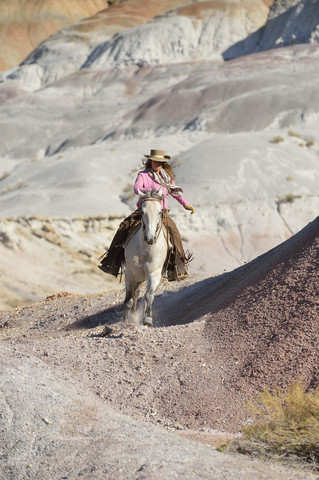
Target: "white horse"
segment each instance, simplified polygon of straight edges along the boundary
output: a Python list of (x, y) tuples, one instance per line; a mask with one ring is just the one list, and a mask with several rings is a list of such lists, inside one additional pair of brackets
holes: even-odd
[(169, 246), (167, 236), (167, 231), (163, 223), (163, 213), (161, 208), (162, 192), (161, 188), (157, 191), (155, 190), (142, 192), (137, 191), (142, 200), (141, 211), (142, 211), (141, 222), (141, 226), (128, 240), (124, 248), (125, 258), (125, 274), (126, 296), (124, 301), (125, 309), (125, 318), (127, 319), (130, 313), (136, 314), (136, 305), (139, 293), (139, 287), (144, 281), (148, 281), (144, 298), (144, 310), (142, 324), (148, 326), (152, 326), (152, 306), (155, 292), (161, 280), (163, 267), (167, 256)]

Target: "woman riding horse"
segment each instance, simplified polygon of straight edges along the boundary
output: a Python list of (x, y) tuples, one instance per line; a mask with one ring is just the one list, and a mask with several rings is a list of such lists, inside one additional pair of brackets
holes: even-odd
[[(181, 236), (174, 221), (168, 216), (167, 202), (168, 193), (179, 202), (185, 209), (195, 213), (194, 208), (188, 203), (183, 195), (183, 191), (180, 187), (176, 186), (174, 179), (175, 175), (173, 168), (169, 163), (170, 157), (161, 150), (152, 149), (149, 155), (144, 155), (146, 159), (143, 162), (145, 169), (139, 172), (134, 187), (134, 193), (138, 195), (138, 190), (143, 192), (149, 190), (157, 190), (162, 187), (163, 197), (161, 204), (163, 212), (163, 222), (170, 234), (173, 247), (170, 252), (167, 262), (167, 275), (169, 280), (178, 280), (184, 278), (187, 274), (187, 265), (191, 259), (191, 255), (184, 252)], [(141, 197), (137, 203), (137, 209), (121, 223), (108, 250), (103, 256), (99, 268), (106, 273), (113, 275), (117, 277), (124, 258), (124, 252), (123, 245), (129, 234), (140, 224), (141, 218)]]

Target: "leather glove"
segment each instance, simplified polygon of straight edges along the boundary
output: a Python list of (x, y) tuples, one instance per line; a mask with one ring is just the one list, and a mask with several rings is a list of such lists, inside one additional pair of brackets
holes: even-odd
[(191, 211), (191, 214), (194, 214), (195, 213), (195, 209), (190, 205), (189, 204), (185, 206), (185, 209)]

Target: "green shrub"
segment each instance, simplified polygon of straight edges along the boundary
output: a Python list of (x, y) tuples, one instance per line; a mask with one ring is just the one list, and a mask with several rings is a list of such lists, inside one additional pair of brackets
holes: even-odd
[(285, 392), (278, 388), (272, 394), (268, 389), (264, 390), (250, 406), (257, 419), (256, 423), (243, 428), (243, 437), (238, 443), (237, 449), (243, 453), (257, 454), (262, 457), (296, 460), (311, 463), (313, 468), (319, 470), (319, 387), (313, 392), (305, 390), (301, 381), (293, 383)]

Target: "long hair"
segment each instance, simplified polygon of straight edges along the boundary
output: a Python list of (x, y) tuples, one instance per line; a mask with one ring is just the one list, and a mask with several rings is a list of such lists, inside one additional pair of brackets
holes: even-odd
[[(162, 168), (163, 168), (170, 177), (172, 181), (175, 177), (175, 173), (174, 170), (172, 166), (166, 162), (163, 162)], [(145, 165), (145, 169), (151, 169), (152, 167), (152, 160), (150, 159), (146, 159), (148, 160), (143, 160), (143, 164)]]

